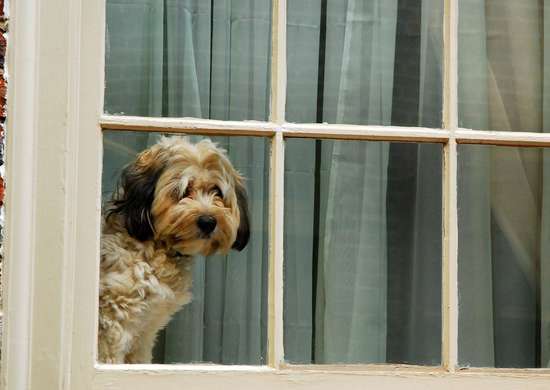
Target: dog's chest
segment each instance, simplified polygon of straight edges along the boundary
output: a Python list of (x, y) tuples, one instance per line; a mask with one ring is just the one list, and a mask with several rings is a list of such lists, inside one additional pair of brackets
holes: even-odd
[(146, 279), (149, 286), (148, 293), (145, 297), (149, 304), (153, 305), (152, 309), (155, 309), (154, 305), (175, 304), (183, 304), (182, 300), (188, 295), (192, 284), (191, 277), (191, 273), (192, 259), (188, 257), (173, 257), (167, 256), (164, 252), (160, 252), (152, 257), (147, 259), (145, 268), (149, 268), (148, 272), (143, 274)]
[(173, 310), (190, 300), (192, 258), (188, 257), (179, 257), (169, 256), (165, 249), (158, 249), (148, 245), (127, 245), (129, 242), (121, 242), (121, 235), (104, 235), (102, 245), (100, 301), (108, 306), (115, 306), (125, 312), (132, 312), (136, 315), (158, 310)]

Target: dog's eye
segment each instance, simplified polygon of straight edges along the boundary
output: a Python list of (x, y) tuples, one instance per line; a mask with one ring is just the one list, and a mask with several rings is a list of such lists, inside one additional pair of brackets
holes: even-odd
[(190, 181), (188, 182), (184, 192), (181, 198), (181, 199), (186, 198), (190, 196), (193, 188), (193, 182), (192, 180), (188, 180)]
[(221, 198), (223, 198), (223, 193), (219, 186), (215, 185), (211, 190), (211, 192), (215, 194), (215, 196), (217, 196)]
[(182, 198), (186, 198), (190, 196), (190, 186), (188, 185), (185, 190), (184, 194), (183, 194)]

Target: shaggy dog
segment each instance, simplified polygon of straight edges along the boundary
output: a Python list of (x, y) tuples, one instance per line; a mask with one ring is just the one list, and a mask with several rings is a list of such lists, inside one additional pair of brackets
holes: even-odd
[(102, 233), (100, 274), (98, 360), (104, 363), (150, 363), (157, 332), (164, 327), (175, 312), (191, 300), (191, 278), (192, 256), (198, 254), (226, 253), (232, 248), (240, 251), (246, 246), (249, 236), (247, 202), (243, 179), (230, 163), (224, 152), (208, 139), (193, 145), (182, 137), (165, 138), (137, 156), (135, 161), (127, 166), (122, 173), (119, 187), (105, 209)]

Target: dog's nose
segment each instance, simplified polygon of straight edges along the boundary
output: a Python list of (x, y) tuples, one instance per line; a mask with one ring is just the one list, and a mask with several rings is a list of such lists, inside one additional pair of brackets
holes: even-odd
[(215, 218), (211, 216), (207, 215), (202, 215), (197, 219), (197, 224), (199, 228), (203, 233), (208, 234), (212, 232), (215, 229), (217, 222)]

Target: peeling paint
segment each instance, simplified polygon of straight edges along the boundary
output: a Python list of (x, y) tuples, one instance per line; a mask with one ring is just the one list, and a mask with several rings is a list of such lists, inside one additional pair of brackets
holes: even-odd
[(1, 338), (3, 327), (3, 316), (4, 318), (2, 281), (4, 253), (3, 240), (3, 229), (5, 225), (4, 203), (5, 185), (5, 169), (4, 162), (5, 140), (6, 101), (7, 93), (7, 73), (5, 63), (5, 56), (8, 37), (8, 21), (7, 17), (8, 13), (8, 0), (0, 0), (0, 349), (1, 347)]

